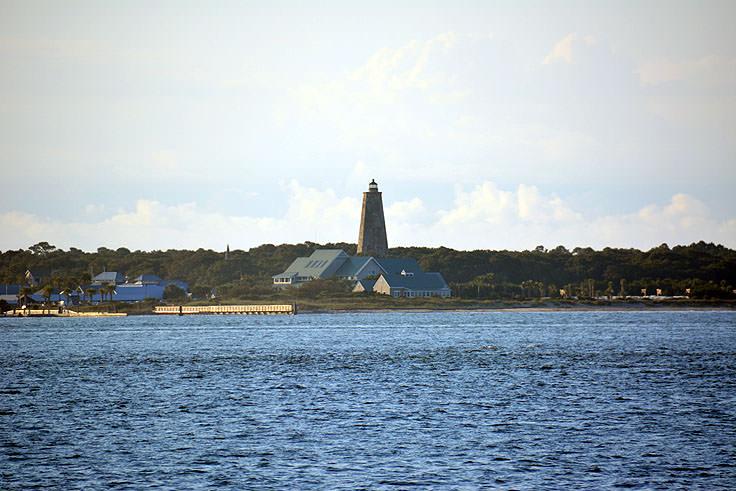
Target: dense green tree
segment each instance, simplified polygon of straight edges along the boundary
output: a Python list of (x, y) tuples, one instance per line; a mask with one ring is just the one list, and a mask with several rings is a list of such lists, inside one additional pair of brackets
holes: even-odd
[(186, 292), (180, 287), (172, 283), (167, 285), (164, 289), (163, 296), (164, 300), (169, 301), (181, 301), (186, 299)]
[[(687, 288), (703, 298), (726, 298), (733, 294), (728, 285), (736, 285), (736, 252), (721, 245), (699, 242), (694, 244), (673, 246), (663, 244), (649, 250), (607, 248), (597, 251), (583, 246), (570, 250), (562, 246), (547, 250), (541, 246), (529, 251), (496, 251), (488, 250), (460, 251), (448, 248), (402, 247), (390, 249), (390, 256), (414, 257), (426, 271), (440, 271), (457, 295), (472, 298), (500, 298), (552, 296), (552, 285), (562, 285), (567, 296), (589, 296), (607, 292), (609, 283), (617, 286), (618, 294), (638, 295), (642, 287), (652, 292), (657, 288), (675, 295), (684, 295)], [(355, 244), (338, 243), (321, 245), (311, 242), (278, 245), (266, 244), (246, 250), (233, 249), (226, 260), (223, 253), (207, 249), (154, 251), (131, 251), (123, 247), (114, 250), (102, 247), (92, 253), (73, 248), (63, 251), (46, 242), (40, 242), (27, 249), (0, 252), (0, 284), (23, 284), (26, 269), (48, 269), (54, 272), (48, 282), (56, 288), (89, 286), (89, 271), (118, 271), (132, 278), (142, 274), (154, 274), (164, 279), (184, 281), (190, 285), (207, 285), (219, 291), (243, 297), (275, 295), (270, 276), (285, 270), (296, 257), (307, 256), (320, 247), (341, 248), (349, 254), (355, 254)], [(483, 277), (490, 274), (493, 282)]]
[(57, 250), (57, 248), (49, 243), (44, 241), (45, 242), (40, 242), (36, 244), (29, 247), (29, 249), (32, 253), (37, 255), (44, 256), (52, 252)]
[(198, 299), (209, 299), (211, 295), (211, 288), (207, 286), (201, 285), (196, 285), (190, 289), (193, 298)]

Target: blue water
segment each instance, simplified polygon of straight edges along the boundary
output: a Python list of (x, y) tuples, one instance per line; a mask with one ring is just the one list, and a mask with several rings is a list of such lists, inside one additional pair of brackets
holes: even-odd
[(0, 489), (563, 489), (736, 489), (736, 312), (494, 312), (488, 313), (344, 314), (253, 317), (230, 316), (158, 317), (149, 316), (112, 319), (0, 319)]

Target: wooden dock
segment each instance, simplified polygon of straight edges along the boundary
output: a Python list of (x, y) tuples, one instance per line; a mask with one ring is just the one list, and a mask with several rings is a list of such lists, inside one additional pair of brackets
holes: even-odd
[(158, 306), (154, 307), (154, 314), (184, 315), (202, 314), (219, 315), (291, 315), (296, 314), (296, 309), (295, 305), (227, 305), (205, 306)]

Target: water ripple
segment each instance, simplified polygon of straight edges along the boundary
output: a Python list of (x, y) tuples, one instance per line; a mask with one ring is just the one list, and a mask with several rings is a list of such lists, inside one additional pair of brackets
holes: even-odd
[(591, 312), (506, 313), (347, 314), (257, 318), (235, 317), (84, 319), (0, 319), (0, 489), (314, 489), (544, 489), (548, 488), (733, 489), (736, 483), (736, 315), (730, 312)]

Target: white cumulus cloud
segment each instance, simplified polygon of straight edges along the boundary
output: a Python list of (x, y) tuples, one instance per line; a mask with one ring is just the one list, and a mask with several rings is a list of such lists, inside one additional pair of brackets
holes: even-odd
[[(529, 249), (541, 244), (549, 248), (562, 244), (569, 248), (580, 246), (650, 248), (664, 242), (671, 244), (686, 244), (703, 240), (733, 247), (736, 243), (736, 218), (717, 219), (704, 202), (684, 193), (675, 194), (668, 203), (646, 204), (634, 212), (590, 217), (574, 209), (562, 197), (541, 191), (536, 185), (521, 184), (514, 190), (502, 190), (494, 182), (486, 181), (469, 188), (455, 187), (452, 207), (434, 212), (418, 197), (405, 196), (401, 201), (384, 201), (389, 246), (444, 246), (460, 249)], [(322, 191), (292, 181), (283, 185), (281, 195), (289, 202), (282, 216), (230, 215), (205, 211), (195, 203), (168, 205), (154, 200), (139, 200), (134, 209), (115, 212), (103, 219), (91, 222), (53, 220), (17, 211), (0, 214), (0, 227), (5, 232), (0, 239), (0, 249), (26, 247), (40, 241), (48, 241), (61, 248), (77, 247), (91, 251), (100, 246), (148, 250), (173, 248), (186, 249), (210, 248), (221, 251), (227, 243), (236, 248), (250, 248), (264, 243), (357, 241), (360, 212), (360, 198), (340, 194), (330, 189)]]
[(552, 50), (542, 62), (546, 65), (558, 61), (569, 63), (573, 63), (573, 42), (577, 39), (577, 35), (573, 33), (568, 35), (557, 43)]

